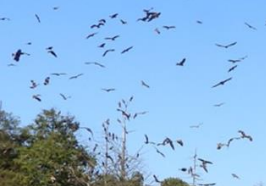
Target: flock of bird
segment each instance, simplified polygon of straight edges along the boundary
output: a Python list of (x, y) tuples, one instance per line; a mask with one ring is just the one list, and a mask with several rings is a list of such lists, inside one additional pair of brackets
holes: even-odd
[[(155, 142), (150, 140), (147, 134), (144, 135), (144, 145), (152, 145), (156, 153), (165, 158), (166, 156), (159, 147), (165, 146), (169, 146), (172, 150), (176, 150), (176, 145), (183, 147), (185, 144), (182, 139), (176, 139), (174, 140), (167, 137), (160, 142)], [(29, 83), (29, 89), (37, 89), (40, 85), (49, 86), (52, 77), (67, 76), (67, 73), (63, 72), (54, 72), (45, 77), (41, 83), (37, 82), (33, 78)], [(108, 44), (107, 42), (114, 42), (121, 37), (119, 34), (105, 37), (103, 42), (96, 47), (101, 49), (105, 49), (102, 53), (102, 57), (107, 57), (111, 53), (116, 52), (116, 48), (106, 48)], [(227, 142), (222, 143), (222, 142), (217, 143), (216, 149), (220, 150), (225, 147), (229, 148), (232, 142), (237, 140), (248, 139), (251, 143), (254, 139), (242, 130), (237, 131), (240, 135), (235, 137), (229, 138)], [(98, 21), (90, 26), (91, 30), (97, 29), (98, 30), (105, 26), (109, 19), (118, 19), (122, 25), (126, 25), (129, 23), (125, 19), (119, 18), (119, 13), (115, 13), (106, 18), (102, 18)], [(144, 15), (141, 17), (136, 19), (137, 22), (150, 22), (160, 18), (162, 13), (151, 8), (143, 10)], [(15, 63), (8, 64), (8, 66), (14, 66), (18, 63), (23, 63), (21, 60), (22, 56), (26, 56), (30, 57), (32, 55), (21, 49), (17, 49), (11, 56)], [(227, 61), (233, 64), (226, 72), (231, 73), (237, 68), (239, 63), (246, 59), (249, 56), (244, 56), (237, 59), (230, 59)], [(137, 112), (133, 115), (131, 115), (119, 107), (117, 111), (121, 112), (122, 116), (129, 120), (131, 118), (135, 119), (139, 115), (147, 114), (147, 111)], [(199, 164), (198, 166), (204, 170), (204, 172), (208, 173), (208, 166), (214, 164), (213, 162), (200, 158), (196, 158)], [(234, 78), (230, 75), (229, 77), (218, 82), (210, 86), (210, 88), (215, 88), (226, 85)], [(195, 173), (192, 167), (184, 167), (179, 170), (187, 173), (193, 177), (199, 177), (199, 175)], [(220, 44), (216, 43), (215, 46), (224, 49), (228, 49), (237, 45), (237, 41), (226, 44)], [(45, 47), (46, 52), (54, 58), (59, 58), (53, 46)], [(183, 57), (178, 61), (175, 64), (178, 68), (185, 67), (187, 59)], [(102, 68), (106, 68), (106, 65), (98, 62), (93, 62), (90, 61), (83, 64), (87, 65), (94, 65)], [(134, 49), (134, 46), (130, 45), (119, 52), (121, 55), (129, 52)], [(42, 94), (35, 94), (31, 97), (38, 102), (42, 101)], [(84, 75), (84, 73), (79, 73), (68, 77), (69, 80), (76, 79)], [(89, 33), (84, 39), (89, 39), (96, 36), (100, 31)], [(176, 29), (176, 26), (172, 25), (163, 25), (161, 28), (168, 30)], [(71, 95), (67, 95), (60, 93), (61, 98), (66, 101), (72, 97)], [(109, 92), (114, 92), (117, 88), (101, 88), (102, 91)], [(140, 85), (148, 89), (151, 86), (141, 79)], [(41, 17), (37, 14), (35, 14), (36, 21), (40, 24), (42, 23)], [(243, 23), (249, 28), (253, 30), (258, 30), (247, 22)], [(212, 105), (215, 107), (222, 107), (226, 102), (222, 102)], [(0, 21), (11, 21), (11, 19), (7, 17), (0, 17)], [(201, 124), (189, 126), (191, 128), (199, 128), (204, 124), (200, 123)], [(153, 30), (157, 34), (161, 34), (161, 31), (158, 27)], [(239, 175), (232, 173), (232, 178), (240, 179)], [(157, 176), (153, 175), (155, 182), (161, 183)], [(198, 184), (204, 186), (211, 186), (216, 184), (214, 182), (209, 184)], [(90, 132), (93, 137), (93, 133), (90, 128), (82, 127)], [(109, 154), (105, 154), (107, 158), (113, 161), (112, 157)], [(110, 133), (110, 137), (113, 139), (117, 138), (115, 135)], [(203, 24), (203, 22), (198, 20), (197, 24)], [(60, 7), (54, 7), (53, 10), (58, 10)], [(31, 45), (32, 43), (28, 41), (27, 45)], [(92, 150), (95, 151), (97, 146)], [(132, 101), (133, 97), (129, 100)]]

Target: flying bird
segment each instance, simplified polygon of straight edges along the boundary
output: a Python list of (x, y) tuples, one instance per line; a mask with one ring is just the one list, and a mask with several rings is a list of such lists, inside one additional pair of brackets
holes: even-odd
[(104, 56), (102, 57), (106, 56), (106, 54), (110, 52), (114, 52), (116, 50), (114, 49), (109, 49), (105, 51), (102, 56)]
[(234, 173), (231, 174), (233, 178), (240, 179), (240, 177)]
[(150, 88), (150, 86), (143, 81), (141, 81), (141, 85), (147, 88)]
[(111, 19), (112, 19), (116, 18), (118, 15), (118, 13), (116, 13), (109, 16)]
[(240, 130), (237, 131), (241, 134), (241, 138), (246, 138), (250, 140), (251, 141), (253, 141), (253, 138), (249, 135), (247, 135), (244, 131)]
[(57, 76), (66, 75), (66, 73), (51, 73), (51, 75)]
[(103, 91), (110, 92), (115, 91), (115, 88), (102, 88)]
[(191, 125), (190, 128), (198, 128), (202, 125), (204, 124), (202, 123), (197, 124), (199, 125)]
[(237, 65), (235, 65), (231, 67), (228, 71), (229, 72), (230, 72), (236, 69), (237, 67)]
[(199, 20), (197, 20), (196, 23), (201, 24), (203, 24), (203, 22)]
[(249, 28), (255, 30), (257, 30), (255, 27), (246, 22), (244, 24)]
[(112, 37), (106, 37), (105, 40), (110, 40), (114, 41), (115, 40), (119, 37), (121, 36), (118, 35), (116, 35)]
[(155, 148), (157, 153), (161, 155), (163, 157), (165, 157), (165, 154), (164, 154), (155, 147), (153, 148)]
[(160, 183), (162, 182), (157, 178), (157, 176), (156, 175), (153, 175), (155, 182)]
[(48, 85), (50, 82), (50, 77), (46, 77), (44, 81), (44, 85)]
[(68, 79), (76, 79), (84, 74), (82, 73), (79, 74), (74, 76), (72, 76)]
[(99, 28), (98, 29), (102, 26), (104, 26), (104, 23), (102, 22), (97, 23), (99, 24), (94, 24), (90, 26), (91, 29), (95, 28)]
[(96, 35), (98, 33), (96, 32), (90, 34), (85, 38), (88, 39)]
[(213, 164), (213, 163), (207, 160), (206, 160), (199, 158), (198, 157), (199, 162), (200, 160), (202, 164), (199, 166), (202, 167), (205, 171), (206, 172), (208, 173), (207, 164)]
[(69, 99), (70, 98), (72, 97), (70, 96), (65, 96), (64, 94), (60, 93), (59, 95), (65, 100)]
[(90, 128), (86, 127), (80, 127), (80, 129), (84, 129), (87, 130), (93, 137), (93, 132)]
[(127, 48), (122, 51), (121, 54), (123, 54), (127, 52), (133, 48), (133, 46), (131, 46)]
[(218, 83), (212, 86), (212, 88), (214, 88), (218, 86), (223, 85), (227, 82), (233, 79), (231, 78), (233, 77), (231, 77), (226, 79), (222, 81), (221, 81)]
[(184, 66), (185, 61), (186, 63), (186, 58), (184, 58), (179, 62), (175, 64), (178, 66)]
[(1, 17), (0, 20), (3, 21), (10, 21), (10, 18), (6, 17)]
[(220, 103), (215, 104), (212, 106), (216, 107), (220, 107), (226, 103), (222, 102)]
[(185, 145), (184, 144), (182, 140), (183, 139), (179, 139), (175, 141), (181, 146)]
[(100, 67), (105, 68), (105, 66), (97, 62), (85, 62), (85, 64), (90, 65), (92, 64)]
[(127, 22), (121, 19), (120, 18), (120, 22), (123, 24), (127, 24)]
[(35, 15), (35, 16), (38, 22), (41, 23), (40, 17), (36, 14)]
[(243, 56), (245, 57), (242, 57), (238, 59), (229, 59), (228, 61), (232, 63), (235, 63), (240, 62), (245, 59), (247, 58), (247, 56)]
[(31, 55), (29, 54), (21, 51), (23, 50), (19, 49), (16, 51), (17, 52), (12, 54), (14, 60), (18, 62), (20, 59), (21, 55), (29, 55), (27, 56)]
[(157, 28), (153, 30), (158, 34), (160, 34), (161, 33), (159, 29)]
[(228, 48), (233, 46), (237, 44), (237, 42), (234, 42), (227, 45), (217, 44), (215, 44), (215, 45), (222, 48)]
[(33, 95), (32, 98), (40, 102), (42, 101), (40, 97), (42, 95), (39, 94), (35, 94), (37, 95)]
[(33, 80), (29, 81), (31, 82), (31, 84), (30, 88), (33, 89), (37, 87), (39, 85)]
[(171, 29), (175, 29), (177, 27), (173, 26), (164, 26), (162, 27), (168, 30)]
[(100, 48), (104, 48), (106, 44), (107, 43), (103, 43), (98, 46)]

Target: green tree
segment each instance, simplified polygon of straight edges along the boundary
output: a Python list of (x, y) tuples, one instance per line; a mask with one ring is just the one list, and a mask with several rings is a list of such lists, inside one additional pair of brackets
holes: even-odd
[(162, 181), (161, 186), (189, 186), (189, 184), (178, 178), (174, 178), (170, 177), (171, 178), (167, 178)]

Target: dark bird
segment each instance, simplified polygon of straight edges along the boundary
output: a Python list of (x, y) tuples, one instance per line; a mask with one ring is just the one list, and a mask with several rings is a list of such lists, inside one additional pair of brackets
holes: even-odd
[(198, 157), (199, 162), (200, 160), (202, 164), (199, 166), (201, 167), (206, 171), (204, 172), (208, 172), (207, 168), (207, 164), (213, 164), (213, 163), (207, 160), (206, 160), (199, 158)]
[(18, 49), (17, 52), (12, 54), (14, 60), (18, 62), (20, 59), (21, 55), (28, 55), (29, 57), (30, 54), (24, 52), (23, 53), (21, 49)]
[(106, 20), (104, 19), (100, 19), (99, 22), (100, 24), (100, 22), (105, 24), (106, 22)]
[(48, 85), (50, 82), (50, 77), (46, 77), (44, 81), (44, 85)]
[(231, 67), (228, 71), (229, 72), (233, 71), (233, 69), (234, 71), (236, 67), (237, 69), (237, 65), (235, 65)]
[(241, 139), (241, 137), (233, 137), (229, 139), (226, 145), (228, 148), (232, 142), (232, 141)]
[(60, 93), (59, 95), (65, 100), (69, 99), (70, 98), (72, 97), (70, 96), (65, 96), (64, 94)]
[(103, 43), (98, 46), (100, 48), (104, 48), (106, 43)]
[(58, 10), (60, 8), (57, 6), (52, 8), (54, 9), (52, 10)]
[(122, 51), (121, 54), (123, 54), (127, 52), (133, 48), (133, 46), (131, 46), (127, 48)]
[(149, 22), (157, 18), (160, 18), (158, 17), (162, 14), (159, 12), (148, 12), (146, 18), (147, 16), (147, 22)]
[(196, 23), (201, 24), (203, 24), (203, 22), (199, 20), (197, 20)]
[(157, 28), (154, 29), (155, 33), (160, 34), (161, 34), (160, 30)]
[(6, 66), (11, 67), (17, 66), (15, 64), (11, 63)]
[(66, 73), (51, 73), (51, 75), (57, 76), (66, 75)]
[(249, 28), (254, 30), (258, 30), (253, 26), (251, 25), (246, 22), (244, 24)]
[(102, 88), (103, 91), (110, 92), (115, 91), (115, 88)]
[(184, 144), (182, 140), (180, 139), (176, 140), (176, 142), (181, 146), (185, 145)]
[(133, 119), (134, 119), (139, 115), (143, 115), (149, 112), (145, 111), (142, 111), (144, 112), (138, 112), (133, 115)]
[(240, 177), (234, 173), (231, 174), (233, 178), (240, 179)]
[(35, 94), (37, 95), (33, 95), (32, 98), (40, 102), (42, 101), (40, 97), (42, 95), (39, 94)]
[(178, 169), (183, 172), (185, 172), (189, 169), (183, 167), (183, 168)]
[(248, 135), (243, 131), (241, 130), (237, 131), (241, 134), (241, 138), (246, 138), (250, 140), (251, 141), (253, 141), (253, 138), (249, 135)]
[(160, 183), (162, 182), (157, 178), (157, 176), (156, 175), (153, 175), (155, 182)]
[(85, 38), (88, 39), (96, 35), (98, 33), (96, 32), (90, 34)]
[(178, 66), (184, 66), (185, 61), (186, 63), (186, 58), (184, 58), (179, 62), (175, 64)]
[(93, 137), (93, 132), (90, 128), (86, 127), (80, 127), (80, 129), (84, 129), (87, 130)]
[(155, 147), (157, 153), (161, 155), (163, 157), (165, 157), (165, 154), (164, 154)]
[(57, 54), (52, 50), (50, 50), (46, 51), (52, 55), (57, 58)]
[(36, 14), (35, 15), (35, 16), (38, 22), (41, 23), (40, 17)]
[(147, 88), (150, 88), (150, 86), (146, 83), (143, 81), (141, 81), (141, 85)]
[(104, 23), (102, 22), (97, 23), (99, 24), (94, 24), (90, 26), (91, 29), (95, 28), (99, 28), (98, 29), (102, 26), (104, 26)]
[(215, 44), (217, 46), (223, 48), (228, 48), (233, 46), (237, 44), (237, 42), (232, 42), (234, 43), (231, 43), (227, 45)]
[(76, 79), (84, 74), (82, 73), (79, 74), (74, 76), (72, 76), (68, 79)]
[(162, 27), (168, 30), (171, 29), (175, 29), (177, 27), (173, 26), (164, 26)]
[(149, 144), (149, 140), (147, 135), (145, 133), (144, 137), (145, 135), (145, 142), (143, 143), (148, 144)]
[(217, 150), (219, 150), (223, 147), (228, 145), (227, 144), (221, 143), (217, 143), (217, 148), (216, 146)]
[(118, 35), (116, 35), (112, 37), (106, 37), (105, 40), (112, 40), (113, 41), (119, 37), (121, 36)]
[(121, 19), (120, 18), (120, 22), (123, 24), (127, 24), (127, 22)]
[(33, 80), (29, 81), (31, 82), (31, 84), (30, 88), (33, 89), (37, 87), (39, 85)]
[(191, 125), (190, 128), (198, 128), (202, 125), (204, 124), (202, 123), (197, 124), (199, 125)]
[(111, 19), (112, 19), (116, 18), (118, 15), (118, 13), (116, 13), (109, 16)]
[(243, 56), (245, 57), (242, 57), (238, 59), (229, 59), (228, 61), (232, 63), (235, 63), (240, 62), (245, 59), (247, 58), (247, 56)]
[(27, 42), (26, 45), (32, 45), (32, 42)]
[(85, 62), (85, 64), (90, 65), (92, 64), (100, 67), (105, 68), (105, 66), (97, 62)]
[(170, 138), (166, 137), (163, 141), (164, 142), (157, 144), (160, 145), (164, 145), (164, 146), (168, 144), (169, 144), (172, 149), (172, 150), (176, 150), (175, 149), (173, 142)]
[(114, 49), (109, 49), (105, 51), (102, 56), (104, 56), (102, 57), (106, 56), (106, 54), (110, 52), (114, 52), (116, 50)]
[(216, 107), (220, 107), (226, 103), (222, 102), (220, 103), (215, 104), (212, 106)]
[(221, 81), (218, 83), (212, 86), (212, 88), (214, 88), (218, 86), (223, 85), (227, 82), (233, 79), (231, 78), (233, 77), (231, 77), (226, 79), (222, 81)]
[(10, 18), (6, 17), (1, 17), (0, 20), (3, 21), (10, 21)]

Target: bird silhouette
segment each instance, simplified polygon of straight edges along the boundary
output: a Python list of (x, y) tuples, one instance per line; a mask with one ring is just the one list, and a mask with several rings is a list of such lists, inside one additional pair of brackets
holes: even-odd
[(33, 80), (29, 81), (31, 82), (31, 84), (30, 88), (33, 89), (37, 87), (39, 85)]
[(201, 24), (203, 24), (203, 22), (199, 20), (197, 20), (196, 23)]
[(233, 178), (238, 179), (240, 179), (240, 177), (234, 173), (231, 174)]
[(229, 59), (228, 62), (235, 63), (240, 62), (247, 58), (249, 56), (245, 56), (243, 57), (242, 57), (238, 59)]
[(191, 125), (190, 128), (198, 128), (202, 125), (204, 124), (202, 123), (197, 124), (199, 125)]
[(118, 15), (118, 13), (116, 13), (109, 16), (111, 19), (112, 19), (116, 18)]
[(88, 131), (91, 135), (92, 137), (94, 135), (92, 130), (88, 127), (80, 127), (80, 129), (84, 129)]
[(59, 95), (65, 100), (69, 99), (70, 98), (72, 97), (70, 96), (65, 96), (64, 94), (60, 93)]
[(102, 68), (105, 68), (105, 66), (97, 62), (85, 62), (86, 65), (91, 65), (92, 64), (98, 66)]
[(3, 21), (10, 21), (11, 19), (7, 17), (1, 17), (0, 20)]
[(102, 26), (104, 26), (104, 23), (102, 22), (97, 23), (99, 24), (94, 24), (90, 26), (91, 29), (95, 28), (99, 28), (98, 29)]
[(185, 62), (186, 62), (186, 58), (184, 58), (179, 62), (175, 64), (178, 66), (184, 66)]
[(255, 27), (246, 22), (244, 24), (249, 28), (253, 30), (257, 30)]
[(205, 171), (206, 172), (208, 173), (207, 164), (213, 164), (211, 161), (205, 160), (201, 158), (198, 158), (199, 162), (200, 160), (201, 162), (200, 168), (201, 166)]
[(51, 73), (51, 75), (58, 76), (66, 75), (66, 73)]
[(36, 14), (35, 15), (35, 16), (38, 22), (41, 23), (40, 17)]
[(161, 33), (159, 29), (157, 28), (154, 29), (155, 33), (160, 34)]
[(173, 26), (164, 26), (162, 27), (168, 30), (171, 29), (175, 29), (177, 27)]
[(132, 46), (131, 46), (127, 48), (122, 51), (121, 54), (123, 54), (129, 51), (134, 47)]
[(233, 77), (231, 77), (226, 79), (222, 81), (221, 81), (218, 83), (212, 86), (212, 88), (214, 88), (218, 86), (223, 85), (227, 82), (233, 79), (231, 78)]
[(234, 42), (227, 45), (217, 44), (215, 44), (215, 45), (222, 48), (228, 48), (233, 46), (237, 44), (237, 42)]
[(95, 36), (97, 33), (98, 32), (95, 32), (90, 34), (85, 38), (88, 39)]
[(102, 88), (102, 90), (107, 92), (111, 92), (117, 90), (114, 88)]
[(157, 176), (156, 175), (153, 175), (155, 182), (160, 183), (162, 182), (157, 178)]
[(69, 79), (76, 79), (81, 76), (85, 74), (81, 73), (77, 75), (75, 75), (70, 77)]
[(37, 95), (33, 95), (32, 98), (40, 102), (42, 101), (40, 97), (42, 95), (39, 94), (35, 94)]
[(112, 52), (116, 51), (114, 50), (116, 49), (109, 49), (105, 51), (102, 56), (104, 57), (108, 54), (106, 53)]
[(181, 146), (185, 145), (184, 144), (182, 140), (183, 139), (179, 139), (175, 141)]
[(112, 40), (113, 41), (120, 37), (119, 35), (116, 35), (112, 37), (106, 37), (105, 40)]
[(29, 54), (21, 51), (23, 50), (19, 49), (16, 51), (17, 52), (12, 54), (13, 58), (16, 62), (19, 62), (21, 55), (29, 55), (27, 56), (31, 55)]
[(106, 44), (107, 43), (103, 43), (98, 46), (100, 48), (104, 48)]
[(159, 150), (157, 149), (159, 148), (153, 147), (155, 148), (157, 153), (161, 155), (161, 156), (165, 158), (165, 154), (163, 153)]
[(226, 103), (222, 102), (220, 103), (215, 104), (212, 106), (216, 107), (220, 107)]
[(127, 21), (125, 21), (121, 19), (120, 18), (120, 22), (123, 24), (127, 24)]
[(239, 137), (244, 138), (246, 138), (250, 140), (251, 141), (253, 141), (253, 138), (249, 135), (247, 135), (244, 131), (240, 130), (237, 131), (242, 135)]
[(236, 69), (237, 67), (237, 65), (236, 65), (232, 66), (232, 67), (228, 69), (228, 72), (230, 72)]
[(141, 83), (141, 85), (147, 88), (150, 88), (150, 86), (142, 80)]

